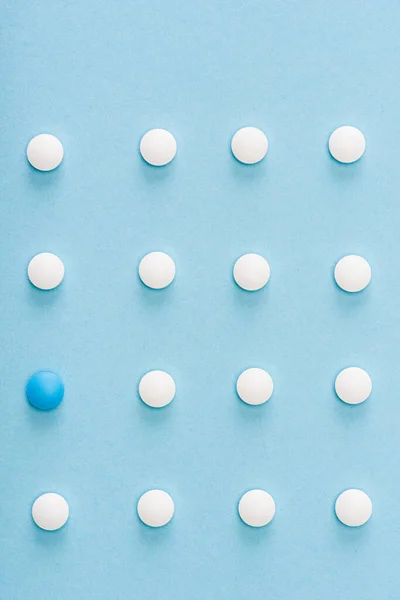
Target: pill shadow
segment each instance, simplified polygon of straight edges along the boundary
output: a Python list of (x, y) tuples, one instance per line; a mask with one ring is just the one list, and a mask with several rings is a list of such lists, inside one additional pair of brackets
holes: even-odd
[(141, 399), (138, 390), (140, 380), (139, 378), (135, 392), (135, 403), (134, 410), (136, 418), (141, 424), (143, 424), (152, 429), (158, 429), (160, 426), (169, 422), (174, 418), (174, 412), (172, 406), (176, 401), (176, 397), (167, 405), (163, 407), (157, 408), (149, 406)]
[(276, 520), (280, 516), (276, 514), (270, 523), (262, 527), (252, 527), (243, 522), (238, 512), (239, 497), (237, 500), (236, 509), (236, 522), (235, 531), (242, 545), (250, 549), (257, 548), (264, 543), (269, 543), (276, 538), (277, 530), (277, 525)]
[(354, 314), (366, 307), (371, 301), (371, 290), (369, 285), (359, 292), (348, 292), (339, 287), (335, 281), (334, 276), (334, 267), (332, 270), (332, 281), (333, 291), (335, 294), (335, 305), (342, 316), (352, 318)]
[(229, 149), (231, 155), (230, 160), (231, 164), (230, 169), (232, 177), (233, 177), (238, 185), (246, 186), (247, 193), (249, 189), (248, 187), (250, 183), (258, 184), (268, 176), (268, 158), (266, 157), (258, 163), (252, 164), (246, 164), (242, 163), (235, 158), (231, 152), (230, 147)]
[(29, 423), (31, 431), (39, 435), (43, 435), (47, 432), (52, 436), (56, 435), (63, 425), (65, 417), (64, 412), (64, 408), (65, 398), (61, 401), (60, 405), (53, 409), (49, 410), (41, 410), (30, 404), (30, 403), (26, 397), (25, 390), (26, 383), (34, 371), (27, 376), (27, 379), (24, 384), (21, 401), (25, 403), (24, 411), (26, 418)]
[(327, 174), (331, 181), (337, 188), (346, 189), (350, 185), (357, 184), (365, 169), (365, 159), (364, 157), (353, 163), (342, 163), (333, 158), (329, 151), (328, 143), (326, 146), (326, 150), (329, 160), (326, 161), (326, 166)]
[(333, 396), (328, 399), (332, 404), (332, 410), (335, 420), (340, 422), (342, 428), (351, 430), (358, 424), (366, 423), (370, 418), (370, 409), (369, 405), (372, 395), (365, 401), (359, 404), (353, 405), (345, 403), (337, 396), (333, 386)]
[(166, 525), (159, 527), (151, 527), (142, 522), (137, 513), (136, 505), (139, 500), (138, 496), (135, 506), (135, 537), (139, 537), (140, 541), (144, 543), (151, 553), (152, 560), (154, 560), (154, 553), (164, 553), (163, 549), (166, 545), (171, 543), (171, 539), (174, 534), (174, 528), (176, 516), (174, 515), (172, 519)]
[(147, 310), (156, 310), (160, 308), (172, 305), (175, 301), (175, 288), (174, 281), (166, 287), (161, 289), (155, 289), (147, 287), (140, 279), (139, 275), (137, 275), (136, 285), (138, 286), (137, 295), (140, 301)]
[(147, 163), (138, 150), (139, 160), (138, 178), (148, 185), (153, 186), (157, 188), (174, 179), (176, 174), (176, 156), (171, 162), (163, 166), (155, 166)]
[(263, 289), (252, 292), (244, 290), (238, 286), (232, 276), (233, 288), (232, 292), (233, 296), (232, 300), (235, 307), (243, 311), (253, 320), (259, 318), (259, 310), (264, 309), (268, 309), (270, 295), (270, 291), (268, 288), (269, 283)]
[(36, 525), (31, 516), (30, 516), (32, 523), (33, 532), (32, 533), (34, 543), (41, 548), (41, 552), (45, 555), (49, 557), (49, 560), (54, 560), (54, 551), (62, 549), (68, 544), (68, 537), (69, 521), (60, 529), (53, 531), (42, 530), (39, 526)]
[(28, 168), (26, 171), (26, 183), (30, 193), (33, 194), (42, 200), (46, 200), (50, 198), (50, 191), (52, 194), (55, 188), (62, 185), (65, 177), (65, 171), (62, 165), (59, 167), (51, 171), (40, 171), (31, 166), (27, 160)]
[(26, 298), (29, 305), (35, 308), (37, 307), (41, 309), (47, 309), (51, 308), (60, 302), (61, 298), (61, 294), (63, 293), (62, 285), (58, 286), (58, 287), (51, 290), (42, 290), (34, 286), (27, 277)]

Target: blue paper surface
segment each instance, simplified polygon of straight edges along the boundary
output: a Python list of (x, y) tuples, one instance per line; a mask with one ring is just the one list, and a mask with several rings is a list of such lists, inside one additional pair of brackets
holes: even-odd
[[(0, 597), (5, 600), (125, 600), (129, 598), (161, 600), (277, 600), (398, 599), (400, 535), (399, 433), (399, 227), (399, 2), (370, 0), (250, 0), (12, 1), (1, 7), (0, 178), (0, 484)], [(65, 398), (57, 410), (44, 414), (29, 406), (23, 393), (28, 376), (41, 369), (59, 372), (65, 384)], [(270, 526), (256, 531), (244, 525), (237, 516), (237, 503), (243, 491), (261, 486), (274, 496), (278, 511)], [(347, 487), (360, 487), (370, 495), (375, 510), (369, 523), (361, 529), (346, 528), (334, 518), (335, 497)], [(66, 496), (72, 513), (65, 529), (49, 534), (35, 527), (29, 514), (33, 500), (49, 490)], [(327, 150), (328, 134), (343, 123), (359, 127), (367, 137), (367, 152), (359, 163), (348, 166), (332, 161)], [(138, 281), (137, 268), (142, 255), (154, 250), (168, 251), (177, 264), (177, 277), (171, 287), (158, 293), (146, 288)], [(255, 409), (239, 402), (234, 389), (238, 373), (252, 365), (267, 369), (274, 379), (275, 391), (269, 403)], [(177, 397), (168, 408), (155, 412), (137, 398), (137, 381), (150, 369), (166, 369), (177, 382)], [(136, 516), (136, 500), (149, 488), (163, 488), (175, 498), (176, 516), (166, 528), (150, 530)], [(159, 170), (146, 165), (137, 151), (142, 134), (154, 127), (164, 127), (175, 134), (179, 150), (173, 164)], [(249, 295), (232, 282), (233, 261), (246, 252), (259, 252), (271, 262), (271, 280), (263, 291)], [(346, 294), (334, 285), (333, 268), (338, 259), (353, 252), (368, 259), (374, 272), (370, 288), (357, 295)], [(230, 154), (230, 140), (235, 130), (250, 124), (265, 130), (271, 144), (266, 160), (252, 167), (241, 165)], [(342, 368), (355, 365), (368, 370), (375, 386), (368, 402), (354, 408), (336, 399), (332, 382)], [(35, 172), (26, 161), (25, 146), (33, 136), (46, 131), (61, 138), (66, 154), (60, 169), (50, 173)], [(29, 284), (25, 270), (33, 254), (52, 251), (65, 262), (66, 278), (57, 290), (42, 293)]]

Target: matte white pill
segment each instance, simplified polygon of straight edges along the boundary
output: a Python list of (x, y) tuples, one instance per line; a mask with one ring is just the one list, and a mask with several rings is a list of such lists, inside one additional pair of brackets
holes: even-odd
[(231, 149), (233, 154), (238, 161), (247, 164), (254, 164), (259, 162), (266, 156), (268, 149), (268, 140), (263, 131), (255, 127), (245, 127), (238, 130), (234, 135), (231, 142)]
[(363, 402), (370, 396), (372, 389), (372, 382), (368, 373), (363, 369), (356, 367), (350, 367), (341, 371), (337, 376), (335, 382), (335, 391), (339, 398), (344, 402), (350, 404), (358, 404)]
[(370, 519), (372, 512), (372, 504), (371, 500), (367, 494), (361, 490), (357, 489), (348, 489), (339, 495), (335, 504), (335, 511), (338, 518), (343, 524), (351, 527), (355, 527), (363, 525)]
[(169, 494), (162, 490), (154, 489), (155, 490), (150, 490), (142, 495), (138, 502), (137, 509), (138, 515), (142, 522), (151, 527), (160, 527), (166, 525), (173, 517), (175, 508), (173, 500)]
[(63, 263), (59, 257), (54, 254), (45, 252), (37, 255), (32, 258), (28, 266), (28, 277), (32, 284), (36, 287), (43, 290), (50, 290), (56, 288), (63, 280), (65, 271)]
[(276, 508), (275, 503), (271, 495), (266, 491), (258, 489), (254, 489), (247, 492), (241, 497), (238, 508), (239, 514), (242, 520), (248, 525), (252, 527), (261, 527), (267, 525), (274, 517)]
[(49, 531), (59, 530), (67, 521), (69, 517), (69, 507), (67, 502), (61, 495), (54, 493), (45, 493), (37, 498), (32, 507), (32, 517), (34, 521), (40, 528)]
[(27, 147), (27, 158), (31, 165), (38, 170), (43, 171), (50, 171), (58, 167), (63, 160), (64, 152), (63, 146), (58, 138), (50, 134), (40, 134), (32, 138)]
[(365, 152), (366, 142), (364, 135), (360, 130), (352, 126), (341, 126), (332, 133), (329, 139), (329, 149), (332, 156), (338, 161), (344, 163), (352, 163), (360, 159)]
[(161, 289), (167, 287), (174, 280), (176, 271), (175, 264), (171, 257), (167, 253), (157, 251), (147, 254), (141, 261), (139, 267), (139, 275), (143, 283), (147, 286), (154, 289)]
[(175, 383), (172, 377), (166, 372), (159, 370), (154, 370), (145, 374), (140, 381), (139, 386), (139, 394), (142, 400), (148, 405), (155, 408), (160, 408), (169, 404), (173, 399), (175, 395), (176, 389)]
[(270, 276), (270, 267), (265, 258), (258, 254), (254, 254), (250, 253), (242, 256), (235, 263), (233, 271), (233, 275), (236, 282), (240, 287), (248, 291), (257, 291), (264, 287), (269, 280)]
[(246, 403), (252, 405), (259, 405), (265, 403), (271, 396), (273, 392), (273, 381), (268, 372), (260, 368), (249, 368), (241, 373), (237, 380), (236, 387), (239, 397)]
[(366, 288), (370, 282), (372, 274), (370, 265), (363, 257), (356, 255), (348, 255), (339, 260), (334, 271), (334, 277), (338, 286), (344, 290), (351, 293), (358, 292)]
[(176, 141), (173, 135), (168, 131), (164, 129), (152, 129), (143, 136), (140, 143), (140, 151), (142, 156), (145, 161), (154, 166), (163, 166), (171, 162), (176, 155), (177, 147)]

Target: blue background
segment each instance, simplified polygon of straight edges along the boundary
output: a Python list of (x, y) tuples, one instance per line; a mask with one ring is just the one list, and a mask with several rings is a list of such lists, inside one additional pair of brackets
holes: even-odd
[[(398, 456), (399, 382), (399, 197), (399, 1), (345, 0), (191, 0), (7, 1), (2, 10), (0, 145), (1, 374), (0, 381), (0, 594), (6, 600), (123, 600), (131, 598), (162, 600), (244, 599), (309, 600), (398, 598), (400, 545)], [(39, 368), (60, 372), (67, 389), (58, 410), (44, 414), (30, 407), (23, 396), (26, 379)], [(332, 512), (336, 495), (348, 487), (361, 487), (373, 498), (374, 515), (366, 527), (354, 530), (340, 525)], [(71, 519), (64, 529), (50, 535), (33, 526), (29, 511), (36, 496), (49, 490), (63, 494), (70, 503)], [(154, 486), (167, 490), (176, 502), (175, 520), (165, 528), (153, 531), (139, 523), (135, 505), (141, 493)], [(275, 496), (278, 514), (270, 526), (257, 531), (241, 524), (236, 511), (241, 493), (260, 486)], [(238, 401), (234, 388), (237, 375), (249, 366), (262, 366), (272, 374), (276, 388), (270, 403), (254, 409)], [(234, 285), (231, 273), (234, 260), (246, 252), (260, 252), (271, 262), (271, 283), (260, 293), (248, 294)], [(346, 167), (329, 158), (326, 144), (331, 131), (344, 123), (359, 127), (367, 137), (367, 152), (359, 163)], [(177, 384), (177, 399), (165, 410), (153, 411), (137, 399), (137, 381), (149, 369), (170, 371)], [(332, 274), (336, 260), (352, 252), (365, 256), (372, 266), (373, 280), (367, 291), (353, 296), (336, 288)], [(353, 364), (370, 372), (375, 389), (366, 404), (351, 408), (335, 398), (332, 384), (338, 371)], [(230, 155), (230, 139), (238, 127), (256, 125), (267, 133), (271, 147), (265, 161), (253, 167), (242, 166)], [(137, 148), (142, 135), (152, 127), (164, 127), (175, 134), (179, 151), (173, 164), (158, 170), (142, 162)], [(177, 278), (171, 287), (161, 292), (148, 291), (136, 277), (142, 255), (155, 250), (167, 251), (177, 263)], [(66, 278), (57, 290), (45, 293), (33, 288), (25, 277), (28, 260), (42, 250), (54, 252), (66, 263)], [(25, 148), (31, 137), (43, 131), (58, 135), (65, 147), (65, 160), (57, 172), (35, 172), (26, 161)]]

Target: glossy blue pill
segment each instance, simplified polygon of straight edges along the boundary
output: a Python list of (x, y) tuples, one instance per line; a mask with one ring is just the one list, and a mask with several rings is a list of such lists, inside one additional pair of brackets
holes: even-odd
[(45, 410), (49, 410), (58, 406), (62, 400), (64, 395), (64, 385), (59, 376), (52, 372), (46, 371), (40, 371), (31, 376), (26, 386), (26, 395), (29, 402), (38, 409)]

